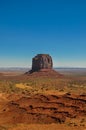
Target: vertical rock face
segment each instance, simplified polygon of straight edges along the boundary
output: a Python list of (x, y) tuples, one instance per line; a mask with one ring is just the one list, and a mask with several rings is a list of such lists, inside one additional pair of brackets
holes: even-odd
[(33, 58), (32, 61), (32, 71), (31, 69), (32, 72), (41, 70), (42, 69), (52, 69), (53, 65), (52, 57), (50, 55), (46, 54), (39, 54)]

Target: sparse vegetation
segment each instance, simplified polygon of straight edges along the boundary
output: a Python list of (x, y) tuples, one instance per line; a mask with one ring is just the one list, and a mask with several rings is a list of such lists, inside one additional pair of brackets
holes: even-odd
[[(80, 79), (80, 78), (79, 76), (79, 80), (71, 79), (70, 78), (68, 79), (64, 78), (66, 79), (62, 78), (54, 78), (50, 77), (52, 78), (44, 77), (32, 77), (30, 78), (26, 79), (28, 80), (24, 79), (26, 80), (22, 79), (24, 80), (19, 79), (19, 81), (17, 80), (12, 81), (10, 80), (0, 80), (0, 92), (11, 93), (20, 93), (26, 90), (26, 91), (30, 91), (35, 90), (33, 91), (43, 90), (41, 91), (50, 90), (56, 90), (62, 92), (60, 91), (75, 93), (79, 92), (80, 93), (84, 93), (86, 89), (86, 80)], [(16, 84), (23, 84), (24, 86), (28, 86), (23, 89), (21, 88), (23, 87), (16, 87)], [(32, 90), (29, 89), (31, 86)]]
[[(79, 75), (79, 77), (77, 76), (64, 76), (60, 78), (55, 77), (51, 76), (39, 76), (33, 75), (35, 76), (29, 76), (22, 75), (18, 76), (14, 76), (12, 79), (10, 76), (4, 77), (6, 76), (0, 76), (0, 94), (2, 94), (1, 98), (0, 107), (0, 112), (6, 113), (9, 109), (11, 110), (10, 112), (13, 112), (14, 110), (14, 114), (12, 113), (12, 119), (11, 119), (13, 122), (17, 120), (17, 118), (16, 111), (17, 113), (19, 112), (23, 114), (26, 112), (26, 113), (31, 114), (32, 114), (31, 117), (35, 115), (34, 119), (38, 118), (38, 122), (40, 117), (43, 123), (44, 119), (45, 118), (47, 119), (45, 120), (54, 121), (58, 121), (60, 117), (62, 119), (64, 119), (64, 123), (62, 123), (70, 128), (72, 127), (76, 130), (79, 128), (82, 130), (85, 128), (86, 120), (85, 115), (82, 114), (85, 112), (85, 106), (82, 107), (83, 104), (79, 107), (79, 103), (77, 105), (77, 102), (80, 102), (82, 101), (83, 103), (85, 102), (86, 88), (86, 80), (85, 76)], [(13, 126), (4, 124), (3, 127), (1, 124), (0, 129), (3, 130), (9, 130), (16, 127), (17, 129), (17, 125), (16, 124)], [(29, 106), (29, 100), (27, 105), (25, 103), (23, 107), (23, 102), (27, 101), (27, 97), (30, 97), (28, 96), (33, 96), (32, 103), (33, 101), (33, 104), (30, 104)], [(51, 102), (48, 104), (51, 105), (52, 106), (48, 107), (45, 105), (44, 106), (40, 106), (40, 101), (47, 103), (47, 102)], [(79, 109), (82, 115), (78, 121), (78, 119), (76, 115), (79, 111)], [(57, 100), (60, 95), (62, 99), (63, 100), (58, 102), (57, 101)], [(52, 116), (53, 113), (59, 115), (59, 118)], [(28, 113), (27, 111), (27, 107), (25, 108), (25, 104), (26, 106), (28, 105), (28, 109), (32, 112)], [(24, 126), (25, 130), (26, 128), (25, 124), (22, 124), (22, 128)], [(51, 112), (51, 116), (47, 115), (47, 113)], [(37, 104), (37, 106), (36, 107), (36, 103), (34, 107), (34, 103), (36, 100)], [(78, 98), (76, 95), (80, 95), (82, 97), (80, 97)], [(60, 108), (57, 109), (56, 106), (57, 104)], [(20, 104), (15, 101), (19, 100)], [(24, 115), (22, 116), (24, 117), (22, 118), (27, 119)], [(4, 97), (7, 93), (7, 95), (4, 99)], [(6, 109), (6, 107), (8, 103), (8, 107)], [(40, 114), (42, 110), (42, 114), (40, 116)], [(37, 96), (40, 95), (40, 98)], [(50, 94), (50, 100), (49, 97), (48, 97)], [(64, 95), (63, 98), (62, 97), (62, 95)], [(19, 114), (18, 117), (19, 118), (20, 117)], [(20, 128), (18, 125), (18, 129)], [(81, 99), (78, 101), (79, 98)], [(52, 101), (52, 102), (49, 101), (53, 100)], [(55, 107), (53, 107), (54, 104)], [(38, 114), (35, 113), (38, 112)], [(8, 100), (5, 99), (7, 98)], [(56, 104), (55, 102), (56, 99)], [(75, 111), (76, 113), (73, 112)], [(5, 105), (5, 109), (4, 107)], [(62, 118), (61, 116), (62, 114)], [(66, 115), (66, 119), (65, 117)]]

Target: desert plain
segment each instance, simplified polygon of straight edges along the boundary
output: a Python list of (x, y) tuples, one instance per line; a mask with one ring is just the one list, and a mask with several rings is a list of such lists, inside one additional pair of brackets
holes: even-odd
[(13, 71), (7, 70), (9, 71), (0, 71), (0, 130), (86, 130), (86, 69), (56, 69), (57, 73), (56, 74), (52, 72), (50, 73), (46, 72), (46, 74), (43, 72), (35, 72), (31, 74), (25, 74), (25, 72), (21, 70), (17, 71), (17, 70)]

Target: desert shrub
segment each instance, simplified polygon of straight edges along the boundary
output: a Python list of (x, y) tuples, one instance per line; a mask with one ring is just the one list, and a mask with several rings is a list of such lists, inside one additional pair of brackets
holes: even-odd
[(10, 93), (22, 91), (20, 89), (15, 87), (15, 84), (17, 84), (11, 81), (0, 81), (0, 92)]

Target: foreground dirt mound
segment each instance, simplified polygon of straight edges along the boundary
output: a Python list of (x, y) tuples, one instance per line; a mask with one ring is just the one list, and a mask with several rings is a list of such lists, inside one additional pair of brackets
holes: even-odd
[(79, 119), (86, 117), (86, 95), (78, 95), (80, 96), (75, 95), (71, 95), (67, 93), (68, 94), (62, 95), (42, 95), (38, 94), (27, 97), (21, 97), (18, 99), (12, 98), (14, 99), (4, 104), (2, 108), (0, 108), (0, 124), (7, 124), (26, 123), (41, 123), (45, 124), (56, 123), (64, 123), (69, 119), (76, 119), (81, 118)]

